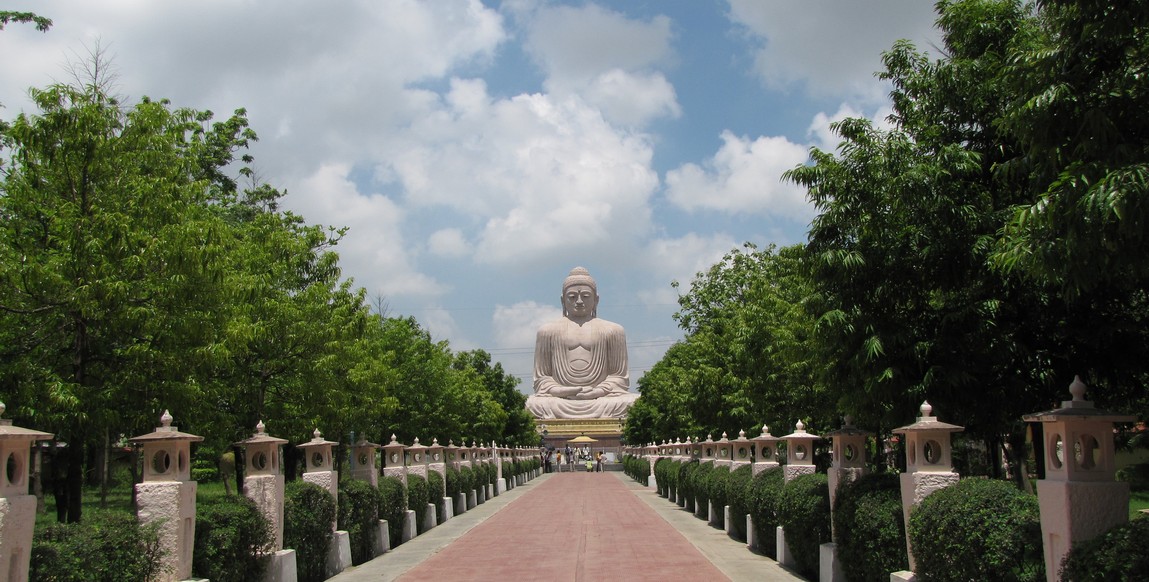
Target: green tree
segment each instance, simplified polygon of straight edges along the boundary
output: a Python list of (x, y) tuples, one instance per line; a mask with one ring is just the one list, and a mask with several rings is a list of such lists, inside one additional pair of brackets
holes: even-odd
[(490, 354), (483, 350), (472, 350), (456, 353), (452, 365), (454, 369), (461, 372), (469, 370), (478, 376), (481, 382), (481, 388), (490, 400), (498, 406), (505, 414), (505, 419), (492, 436), (500, 445), (515, 446), (535, 445), (536, 436), (534, 418), (525, 408), (526, 396), (517, 389), (519, 382), (517, 378), (505, 372), (501, 364), (496, 362), (492, 365)]

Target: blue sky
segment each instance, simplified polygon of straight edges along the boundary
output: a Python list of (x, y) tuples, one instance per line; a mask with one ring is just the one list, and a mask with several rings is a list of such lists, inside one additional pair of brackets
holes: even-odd
[(5, 10), (32, 10), (55, 21), (48, 34), (15, 24), (0, 32), (0, 115), (8, 119), (29, 108), (25, 90), (70, 79), (66, 64), (100, 45), (113, 59), (120, 94), (133, 101), (144, 95), (225, 115), (243, 106), (261, 139), (252, 150), (261, 179), (289, 192), (284, 204), (314, 223), (351, 227), (338, 249), (344, 275), (386, 301), (392, 315), (412, 315), (455, 350), (485, 348), (529, 389), (534, 332), (541, 323), (559, 316), (560, 283), (572, 266), (585, 265), (597, 279), (602, 300), (598, 314), (627, 328), (633, 390), (637, 380), (681, 334), (671, 318), (676, 309), (674, 279), (684, 285), (742, 242), (790, 244), (803, 241), (813, 211), (800, 190), (779, 180), (781, 172), (806, 162), (809, 147), (833, 148), (828, 123), (848, 115), (884, 119), (889, 89), (875, 79), (881, 52), (903, 37), (936, 56), (933, 3), (919, 0), (673, 0), (617, 2), (406, 0), (343, 2), (186, 0), (73, 2), (5, 2)]

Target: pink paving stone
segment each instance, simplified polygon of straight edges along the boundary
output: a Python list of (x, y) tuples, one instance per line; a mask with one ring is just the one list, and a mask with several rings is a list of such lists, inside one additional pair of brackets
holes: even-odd
[(452, 580), (551, 580), (555, 581), (646, 580), (730, 580), (684, 537), (613, 475), (606, 473), (566, 473), (556, 474), (399, 578), (403, 582)]

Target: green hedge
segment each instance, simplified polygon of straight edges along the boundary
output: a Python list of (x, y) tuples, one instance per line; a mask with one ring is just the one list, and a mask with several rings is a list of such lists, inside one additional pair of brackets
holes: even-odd
[(645, 486), (649, 486), (650, 465), (647, 459), (631, 455), (626, 455), (623, 459), (623, 468), (625, 473), (633, 479)]
[(455, 499), (456, 495), (461, 492), (461, 475), (458, 469), (448, 466), (447, 469), (447, 473), (445, 481), (446, 495), (452, 499)]
[(706, 491), (710, 503), (715, 507), (716, 515), (716, 521), (715, 526), (721, 529), (725, 529), (724, 509), (727, 504), (727, 483), (729, 480), (730, 472), (729, 467), (723, 466), (715, 466), (711, 463), (711, 469), (707, 472), (705, 480), (702, 484)]
[(475, 489), (476, 479), (476, 475), (474, 469), (466, 466), (462, 466), (459, 471), (460, 475), (460, 492), (468, 495), (471, 490)]
[(390, 547), (399, 546), (402, 542), (403, 524), (407, 508), (407, 495), (406, 488), (401, 480), (392, 476), (381, 477), (379, 482), (378, 513), (379, 518), (387, 520)]
[(777, 500), (784, 483), (784, 476), (782, 467), (776, 467), (761, 472), (753, 478), (751, 487), (750, 508), (755, 531), (755, 535), (761, 552), (770, 557), (776, 558), (776, 529), (779, 524), (777, 514)]
[(1066, 557), (1061, 570), (1061, 579), (1067, 582), (1105, 582), (1115, 580), (1149, 580), (1149, 518), (1141, 517), (1127, 523), (1119, 525), (1092, 540), (1076, 545)]
[(679, 473), (681, 466), (681, 462), (667, 458), (662, 458), (655, 462), (655, 477), (659, 495), (669, 498), (672, 493), (678, 494)]
[(995, 480), (970, 478), (935, 492), (926, 497), (911, 515), (909, 534), (916, 562), (915, 570), (930, 580), (946, 581), (969, 580), (1045, 580), (1037, 496), (1020, 492), (1011, 483)]
[(690, 460), (684, 462), (680, 461), (677, 479), (677, 495), (679, 500), (683, 503), (685, 508), (694, 508), (696, 495), (694, 479), (694, 474), (698, 470), (700, 465), (697, 460)]
[(248, 498), (241, 496), (226, 496), (212, 502), (197, 504), (193, 564), (192, 571), (195, 576), (221, 582), (242, 582), (261, 579), (268, 563), (268, 555), (274, 544), (274, 533), (270, 524), (255, 504)]
[(886, 582), (891, 572), (909, 569), (901, 500), (899, 475), (886, 473), (866, 475), (841, 487), (836, 497), (833, 515), (835, 540), (840, 562), (850, 566), (843, 571), (850, 582)]
[(336, 501), (329, 492), (318, 485), (300, 480), (287, 483), (285, 490), (284, 515), (284, 547), (296, 550), (298, 579), (303, 582), (319, 582), (325, 579), (325, 567), (327, 551), (332, 535), (332, 525), (336, 517)]
[(338, 500), (338, 529), (348, 532), (353, 565), (358, 565), (373, 558), (375, 541), (377, 535), (379, 515), (379, 490), (363, 480), (349, 479), (340, 484)]
[(732, 532), (735, 538), (742, 541), (746, 541), (747, 537), (745, 516), (749, 514), (752, 500), (752, 490), (753, 478), (751, 465), (745, 464), (730, 472), (726, 484), (726, 495), (727, 503), (731, 508), (731, 514), (733, 522)]
[(809, 579), (817, 579), (819, 567), (819, 545), (831, 541), (831, 522), (827, 478), (825, 474), (816, 473), (798, 476), (783, 486), (777, 498), (776, 511), (778, 522), (789, 534), (786, 538), (786, 542), (799, 572)]
[(427, 480), (429, 495), (429, 502), (433, 504), (436, 508), (436, 523), (441, 524), (445, 522), (446, 513), (444, 510), (445, 481), (442, 475), (436, 471), (428, 470)]
[(708, 481), (709, 474), (714, 470), (714, 466), (710, 463), (703, 463), (699, 462), (696, 467), (689, 475), (690, 488), (695, 500), (695, 512), (706, 516), (707, 508), (710, 500), (709, 493), (706, 485)]
[(58, 582), (78, 582), (132, 580), (149, 580), (157, 577), (164, 571), (160, 568), (162, 552), (158, 541), (157, 528), (153, 525), (141, 526), (135, 516), (122, 512), (87, 510), (83, 522), (67, 524), (54, 524), (35, 530), (31, 552), (30, 579)]
[(416, 530), (418, 534), (423, 534), (426, 530), (424, 521), (427, 513), (427, 506), (430, 500), (429, 489), (426, 479), (416, 474), (408, 473), (407, 478), (407, 507), (415, 512), (416, 526)]

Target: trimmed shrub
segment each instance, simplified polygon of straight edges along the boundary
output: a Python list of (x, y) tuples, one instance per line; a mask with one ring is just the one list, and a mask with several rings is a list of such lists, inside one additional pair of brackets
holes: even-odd
[(761, 552), (770, 557), (776, 559), (776, 529), (779, 524), (776, 511), (777, 499), (784, 483), (784, 475), (781, 467), (775, 467), (762, 472), (754, 477), (751, 485), (750, 506), (750, 511), (755, 529), (755, 535)]
[(134, 580), (148, 580), (159, 577), (163, 571), (160, 566), (163, 553), (159, 545), (156, 525), (141, 526), (135, 516), (121, 512), (95, 510), (87, 512), (82, 523), (55, 524), (35, 530), (30, 559), (30, 579), (58, 582), (76, 582)]
[(721, 529), (725, 528), (724, 509), (727, 504), (727, 484), (730, 474), (729, 468), (724, 466), (713, 466), (706, 476), (703, 486), (707, 492), (707, 496), (714, 507), (717, 514), (716, 527)]
[(460, 470), (447, 466), (447, 473), (445, 481), (446, 495), (452, 499), (454, 499), (457, 494), (461, 492), (461, 479)]
[(694, 475), (699, 468), (700, 464), (697, 460), (693, 459), (688, 461), (680, 463), (677, 479), (678, 494), (678, 498), (685, 501), (685, 507), (689, 508), (694, 506), (696, 495), (694, 479)]
[(355, 479), (349, 479), (340, 484), (338, 500), (338, 529), (348, 532), (351, 551), (352, 563), (358, 565), (374, 557), (374, 547), (379, 517), (379, 490), (366, 481)]
[(926, 497), (911, 514), (909, 534), (916, 562), (915, 570), (930, 580), (1045, 580), (1037, 496), (1021, 492), (1008, 482), (988, 479), (962, 479), (957, 484), (935, 492)]
[(403, 524), (405, 517), (407, 498), (406, 488), (401, 480), (392, 476), (386, 476), (379, 479), (378, 514), (379, 518), (387, 520), (390, 546), (395, 547), (402, 543)]
[(667, 458), (663, 458), (656, 461), (655, 468), (656, 481), (658, 488), (659, 494), (665, 497), (669, 497), (671, 493), (677, 493), (679, 480), (678, 478), (681, 465), (679, 461)]
[(795, 561), (798, 571), (805, 577), (812, 580), (818, 578), (819, 564), (819, 546), (831, 540), (831, 523), (827, 475), (816, 473), (798, 476), (783, 486), (777, 498), (776, 513), (779, 525), (792, 534), (786, 537), (786, 542)]
[(726, 502), (731, 508), (731, 514), (733, 521), (732, 527), (734, 537), (741, 541), (746, 541), (746, 523), (745, 516), (750, 513), (752, 490), (752, 466), (747, 464), (739, 467), (729, 473), (729, 477), (726, 482)]
[(260, 579), (267, 567), (268, 557), (274, 543), (274, 534), (271, 525), (253, 502), (244, 496), (228, 496), (209, 504), (197, 505), (194, 546), (193, 571), (194, 576), (221, 582), (241, 582)]
[(285, 488), (284, 517), (284, 547), (296, 550), (298, 580), (305, 582), (319, 582), (325, 579), (325, 567), (327, 551), (332, 537), (332, 525), (336, 517), (336, 503), (331, 493), (316, 484), (299, 480), (288, 482)]
[(470, 467), (462, 466), (459, 471), (460, 475), (460, 492), (468, 495), (470, 491), (476, 488), (476, 475), (474, 469)]
[(443, 523), (444, 513), (441, 508), (445, 491), (445, 484), (443, 476), (436, 471), (428, 470), (427, 480), (429, 492), (429, 498), (430, 502), (440, 509), (437, 510), (437, 523)]
[(1065, 582), (1105, 582), (1115, 580), (1149, 580), (1149, 518), (1141, 517), (1127, 523), (1116, 526), (1092, 540), (1075, 545), (1063, 563), (1060, 575)]
[(891, 572), (909, 569), (902, 510), (899, 477), (895, 474), (885, 473), (866, 475), (841, 487), (836, 497), (833, 515), (835, 540), (841, 564), (849, 564), (844, 576), (851, 582), (887, 581)]
[(427, 513), (427, 506), (430, 498), (428, 485), (426, 479), (416, 474), (409, 473), (407, 476), (407, 507), (415, 512), (416, 524), (416, 529), (418, 534), (423, 534), (426, 530), (424, 521)]
[(707, 487), (708, 476), (714, 469), (713, 463), (703, 463), (699, 462), (696, 469), (689, 474), (690, 486), (690, 490), (693, 494), (696, 503), (695, 508), (697, 514), (700, 510), (704, 515), (710, 499)]

